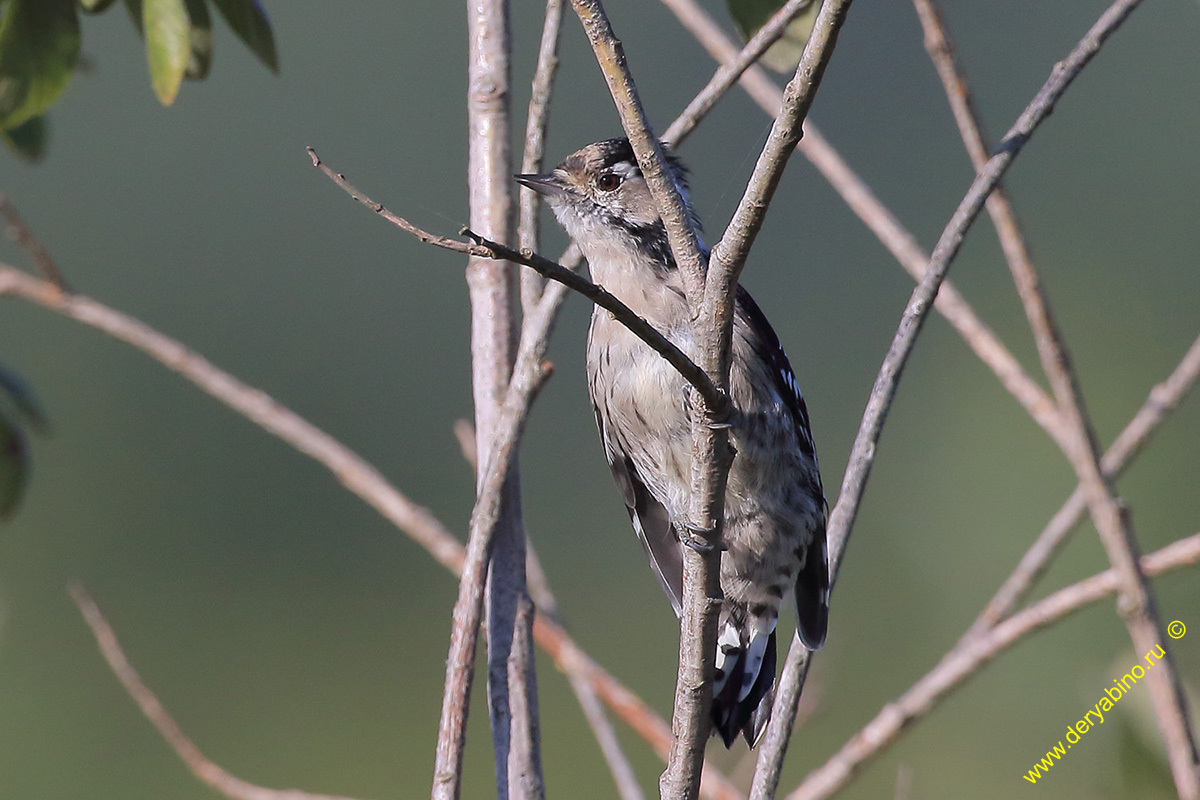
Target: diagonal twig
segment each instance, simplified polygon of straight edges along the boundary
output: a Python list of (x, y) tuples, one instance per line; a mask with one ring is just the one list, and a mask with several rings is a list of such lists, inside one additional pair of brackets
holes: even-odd
[[(525, 141), (520, 171), (527, 174), (542, 172), (550, 97), (558, 66), (558, 50), (564, 0), (547, 0), (543, 26), (526, 119)], [(540, 194), (522, 186), (518, 189), (519, 207), (518, 240), (520, 248), (534, 252), (540, 249), (538, 218)], [(527, 314), (544, 289), (544, 280), (535, 273), (521, 271), (519, 279), (523, 311)]]
[(308, 151), (313, 163), (337, 185), (377, 214), (421, 241), (441, 248), (485, 258), (503, 259), (524, 265), (578, 293), (611, 313), (613, 317), (670, 363), (706, 401), (718, 407), (727, 401), (704, 372), (680, 349), (612, 294), (570, 269), (530, 252), (518, 251), (464, 229), (462, 233), (472, 239), (470, 243), (447, 238), (427, 232), (370, 199), (346, 180), (345, 176), (334, 171), (321, 161), (311, 146)]
[[(1141, 572), (1138, 563), (1139, 546), (1131, 522), (1104, 471), (1093, 427), (1066, 344), (1050, 309), (1049, 303), (1006, 193), (998, 186), (985, 205), (992, 219), (1037, 345), (1039, 356), (1071, 434), (1062, 449), (1075, 470), (1086, 501), (1111, 564), (1121, 578), (1119, 610), (1138, 652), (1163, 651), (1162, 668), (1150, 674), (1151, 697), (1177, 789), (1183, 800), (1200, 799), (1200, 774), (1197, 770), (1197, 750), (1176, 665), (1161, 627), (1154, 590)], [(964, 77), (955, 59), (941, 16), (931, 0), (915, 0), (925, 35), (926, 46), (942, 81), (962, 138), (975, 169), (981, 169), (989, 147)]]
[[(1115, 594), (1119, 585), (1118, 573), (1112, 568), (1064, 588), (1010, 617), (961, 648), (957, 648), (946, 654), (938, 664), (893, 702), (889, 703), (822, 766), (808, 774), (799, 787), (787, 796), (787, 800), (822, 800), (831, 796), (870, 761), (895, 742), (899, 733), (914, 720), (926, 714), (951, 691), (1006, 649), (1030, 634), (1062, 619), (1081, 608)], [(1200, 533), (1177, 541), (1140, 559), (1145, 574), (1153, 576), (1181, 567), (1200, 563), (1200, 537)]]
[(16, 208), (4, 193), (0, 191), (0, 216), (6, 223), (12, 240), (29, 253), (42, 276), (62, 291), (69, 291), (69, 286), (48, 250), (20, 215)]
[(80, 584), (73, 584), (69, 586), (70, 594), (95, 638), (102, 655), (118, 679), (146, 717), (199, 781), (232, 800), (353, 800), (345, 797), (312, 793), (294, 789), (279, 790), (253, 784), (236, 777), (206, 757), (169, 714), (126, 657), (113, 630), (94, 601)]
[(707, 84), (689, 103), (664, 132), (661, 139), (675, 148), (694, 131), (696, 127), (746, 71), (756, 64), (765, 52), (786, 33), (789, 25), (812, 5), (813, 0), (787, 0), (754, 34), (732, 58), (723, 61)]
[[(797, 147), (912, 277), (918, 281), (925, 272), (929, 259), (914, 238), (879, 200), (826, 140), (811, 121), (806, 121), (803, 136)], [(944, 281), (934, 306), (955, 328), (975, 353), (997, 376), (1005, 387), (1049, 434), (1060, 440), (1061, 424), (1053, 402), (977, 315), (949, 281)], [(738, 50), (708, 13), (694, 0), (661, 0), (717, 61), (725, 63), (736, 57)], [(782, 104), (782, 92), (759, 66), (752, 66), (740, 79), (740, 83), (760, 108), (773, 117)]]
[[(143, 323), (81, 294), (64, 294), (53, 285), (0, 262), (0, 296), (14, 296), (95, 329), (142, 352), (273, 436), (325, 467), (340, 483), (421, 547), (450, 572), (459, 577), (465, 557), (465, 547), (428, 510), (409, 499), (385, 479), (381, 473), (352, 450), (260, 390), (244, 384), (187, 347)], [(665, 721), (582, 651), (564, 629), (539, 615), (533, 630), (539, 646), (553, 655), (564, 673), (584, 676), (616, 714), (664, 756), (670, 732)], [(706, 764), (702, 794), (711, 800), (739, 800), (741, 795), (713, 764)]]

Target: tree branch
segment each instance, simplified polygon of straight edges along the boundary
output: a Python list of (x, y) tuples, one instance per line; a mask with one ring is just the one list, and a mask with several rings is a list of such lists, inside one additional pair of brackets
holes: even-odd
[(662, 141), (676, 148), (696, 127), (746, 71), (755, 64), (764, 53), (786, 33), (789, 25), (812, 5), (813, 0), (788, 0), (754, 34), (734, 56), (723, 61), (705, 87), (693, 98), (662, 135)]
[[(1093, 426), (1064, 340), (1051, 312), (1049, 303), (1006, 193), (998, 186), (985, 203), (995, 227), (1037, 345), (1039, 356), (1071, 435), (1062, 448), (1078, 476), (1084, 496), (1111, 564), (1121, 577), (1119, 609), (1138, 653), (1162, 649), (1164, 670), (1155, 669), (1150, 676), (1151, 696), (1178, 792), (1183, 800), (1200, 799), (1200, 774), (1197, 770), (1197, 751), (1179, 675), (1159, 618), (1154, 590), (1138, 567), (1139, 546), (1129, 517), (1104, 472)], [(982, 169), (989, 148), (965, 78), (956, 62), (940, 15), (930, 0), (915, 0), (925, 35), (926, 46), (940, 76), (967, 151), (976, 170)]]
[(62, 291), (69, 291), (68, 285), (52, 256), (20, 215), (15, 207), (4, 193), (0, 191), (0, 216), (6, 223), (10, 237), (19, 246), (25, 249), (33, 259), (35, 265), (44, 278)]
[(518, 251), (465, 229), (461, 232), (472, 240), (472, 244), (429, 233), (372, 200), (347, 181), (344, 175), (335, 172), (322, 162), (310, 146), (308, 151), (313, 163), (337, 185), (377, 214), (421, 241), (441, 248), (485, 258), (503, 259), (529, 267), (545, 277), (564, 285), (612, 314), (614, 318), (670, 363), (693, 388), (711, 405), (724, 405), (727, 401), (701, 368), (669, 340), (612, 294), (575, 272), (532, 252)]
[[(544, 144), (548, 120), (549, 102), (558, 65), (557, 53), (561, 29), (563, 0), (547, 0), (543, 26), (527, 114), (525, 138), (521, 172), (527, 174), (541, 172), (544, 158)], [(540, 249), (538, 210), (540, 206), (540, 194), (526, 188), (519, 188), (518, 192), (519, 200), (518, 240), (520, 248), (534, 252)], [(544, 290), (544, 281), (535, 273), (521, 270), (520, 281), (522, 308), (527, 314)]]
[[(1057, 552), (1086, 510), (1083, 488), (1079, 485), (1055, 514), (987, 605), (964, 635), (964, 639), (972, 638), (993, 627), (1012, 610), (1041, 574)], [(1116, 438), (1101, 460), (1101, 468), (1108, 480), (1115, 480), (1143, 447), (1150, 436), (1193, 386), (1200, 375), (1200, 337), (1198, 337), (1168, 378), (1153, 388), (1135, 416)]]
[[(151, 357), (243, 417), (328, 469), (338, 481), (421, 547), (455, 576), (461, 576), (466, 548), (427, 510), (411, 501), (360, 456), (265, 393), (238, 381), (177, 341), (128, 316), (84, 296), (63, 294), (53, 285), (0, 262), (0, 296), (15, 296), (88, 326), (129, 345)], [(533, 632), (538, 645), (553, 656), (564, 674), (583, 677), (612, 709), (665, 759), (671, 733), (665, 721), (582, 651), (559, 625), (538, 615)], [(714, 765), (706, 764), (702, 795), (711, 800), (739, 800), (741, 795)], [(557, 283), (549, 289), (538, 307), (548, 311), (556, 300), (554, 289), (566, 290)]]
[[(928, 266), (929, 258), (917, 244), (915, 239), (877, 198), (810, 121), (805, 121), (803, 138), (796, 147), (817, 169), (847, 204), (914, 279), (919, 281)], [(1062, 429), (1054, 403), (977, 315), (949, 281), (944, 281), (935, 301), (935, 307), (956, 329), (975, 353), (997, 376), (1005, 387), (1044, 429), (1058, 440)], [(693, 0), (661, 0), (719, 63), (736, 57), (738, 50), (712, 18)], [(782, 92), (759, 66), (752, 66), (740, 79), (741, 84), (754, 101), (771, 116), (775, 116), (782, 102)]]
[(572, 7), (580, 19), (606, 81), (643, 176), (661, 214), (675, 260), (683, 276), (688, 300), (693, 309), (698, 309), (703, 290), (705, 266), (696, 235), (687, 216), (679, 190), (666, 168), (661, 143), (649, 127), (646, 115), (629, 70), (621, 42), (617, 39), (600, 0), (571, 0)]
[[(952, 650), (936, 666), (896, 700), (888, 704), (821, 767), (811, 772), (786, 800), (822, 800), (831, 796), (870, 761), (889, 747), (903, 729), (932, 710), (941, 699), (1006, 649), (1030, 634), (1061, 620), (1073, 612), (1116, 593), (1120, 582), (1117, 571), (1111, 569), (1066, 587), (1010, 617), (963, 647)], [(1141, 559), (1141, 566), (1145, 574), (1153, 576), (1184, 566), (1200, 563), (1200, 537), (1200, 533), (1175, 542)]]
[(281, 790), (264, 787), (249, 783), (229, 773), (206, 757), (183, 731), (140, 677), (125, 655), (113, 630), (95, 603), (80, 584), (71, 584), (69, 591), (94, 637), (102, 655), (116, 676), (142, 712), (200, 782), (232, 800), (353, 800), (345, 797), (311, 793), (293, 789)]

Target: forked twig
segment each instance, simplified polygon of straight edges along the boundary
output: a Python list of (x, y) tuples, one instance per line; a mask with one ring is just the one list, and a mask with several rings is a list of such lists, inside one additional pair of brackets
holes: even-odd
[[(1183, 800), (1200, 799), (1200, 774), (1197, 770), (1197, 751), (1180, 679), (1159, 618), (1155, 593), (1138, 566), (1139, 546), (1130, 521), (1105, 474), (1093, 427), (1065, 341), (1054, 319), (1047, 298), (1006, 193), (998, 186), (986, 203), (1035, 339), (1041, 363), (1049, 379), (1071, 436), (1060, 447), (1077, 474), (1083, 494), (1111, 564), (1121, 577), (1121, 612), (1137, 652), (1163, 651), (1162, 668), (1150, 674), (1151, 697), (1177, 789)], [(964, 75), (955, 60), (942, 20), (932, 0), (914, 0), (925, 32), (926, 46), (940, 76), (968, 155), (978, 171), (985, 162), (989, 148)]]

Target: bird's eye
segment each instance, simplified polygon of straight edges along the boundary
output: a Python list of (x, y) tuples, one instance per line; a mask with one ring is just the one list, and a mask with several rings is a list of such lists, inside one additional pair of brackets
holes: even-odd
[(602, 174), (597, 178), (596, 183), (599, 188), (604, 191), (609, 192), (618, 188), (622, 181), (620, 176), (611, 172), (607, 172)]

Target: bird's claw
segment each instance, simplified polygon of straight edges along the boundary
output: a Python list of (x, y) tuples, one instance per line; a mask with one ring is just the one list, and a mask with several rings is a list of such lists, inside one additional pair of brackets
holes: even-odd
[(704, 537), (712, 536), (716, 531), (716, 526), (703, 527), (688, 523), (679, 530), (679, 536), (681, 544), (694, 550), (702, 555), (707, 555), (715, 551), (725, 551), (729, 548), (722, 542), (715, 545), (708, 543)]

